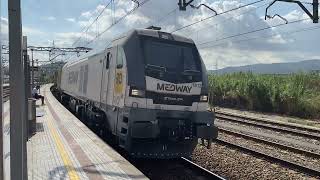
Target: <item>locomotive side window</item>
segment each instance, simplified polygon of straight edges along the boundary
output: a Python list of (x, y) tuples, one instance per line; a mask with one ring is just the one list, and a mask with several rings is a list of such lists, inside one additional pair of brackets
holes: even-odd
[(106, 69), (109, 69), (110, 63), (111, 61), (112, 55), (109, 51), (107, 54), (106, 61)]
[(82, 91), (83, 90), (82, 92), (85, 94), (87, 93), (87, 89), (88, 79), (88, 71), (89, 69), (88, 64), (84, 66), (84, 74), (83, 87)]
[(79, 93), (80, 92), (82, 92), (83, 88), (84, 73), (84, 68), (82, 65), (80, 68), (80, 80), (78, 88)]
[(124, 49), (122, 47), (118, 46), (117, 50), (118, 48), (117, 59), (117, 67), (116, 65), (117, 69), (121, 69), (123, 66), (123, 64), (125, 57)]

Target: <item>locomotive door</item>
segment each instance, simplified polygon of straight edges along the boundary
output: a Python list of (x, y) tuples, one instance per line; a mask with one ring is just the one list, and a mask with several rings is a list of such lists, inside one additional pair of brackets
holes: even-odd
[(120, 132), (121, 126), (122, 125), (118, 124), (119, 122), (122, 118), (120, 112), (122, 107), (123, 108), (124, 107), (124, 103), (126, 86), (126, 59), (124, 50), (122, 46), (117, 46), (116, 50), (115, 63), (115, 67), (113, 71), (114, 72), (113, 93), (113, 100), (112, 104), (116, 109), (117, 110), (116, 115), (116, 123), (114, 127), (116, 135)]
[(106, 108), (108, 96), (108, 89), (109, 80), (110, 66), (112, 58), (112, 56), (111, 52), (106, 52), (108, 53), (104, 56), (103, 63), (103, 68), (101, 81), (101, 88), (100, 101), (103, 105), (102, 104), (102, 108)]
[(118, 107), (121, 108), (124, 106), (125, 91), (126, 85), (126, 66), (125, 62), (126, 60), (125, 53), (123, 47), (119, 46), (117, 46), (117, 50), (116, 59), (115, 57), (116, 64), (114, 72), (115, 77), (114, 82), (113, 102), (113, 105)]

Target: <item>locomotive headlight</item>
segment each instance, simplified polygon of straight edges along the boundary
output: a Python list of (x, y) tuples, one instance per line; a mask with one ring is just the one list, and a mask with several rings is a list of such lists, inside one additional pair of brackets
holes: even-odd
[(145, 91), (144, 90), (140, 90), (136, 89), (132, 88), (134, 89), (131, 89), (130, 95), (134, 97), (145, 97)]
[(208, 96), (206, 95), (201, 95), (200, 98), (200, 102), (208, 102)]

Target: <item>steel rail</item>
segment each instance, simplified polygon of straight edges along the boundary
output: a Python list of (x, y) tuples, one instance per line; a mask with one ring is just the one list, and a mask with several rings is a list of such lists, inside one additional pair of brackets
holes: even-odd
[[(291, 134), (299, 136), (306, 137), (318, 140), (319, 138), (320, 140), (320, 135), (316, 134), (311, 134), (306, 132), (298, 131), (293, 129), (289, 129), (278, 127), (273, 126), (275, 125), (270, 125), (264, 124), (261, 122), (251, 122), (244, 117), (235, 116), (223, 115), (216, 113), (216, 118), (222, 120), (235, 122), (248, 125), (255, 126), (261, 128), (273, 130)], [(240, 120), (241, 119), (243, 120)]]
[(193, 162), (187, 159), (188, 158), (181, 157), (181, 159), (180, 159), (184, 166), (186, 166), (190, 169), (194, 171), (196, 171), (197, 174), (202, 175), (202, 176), (207, 178), (210, 179), (214, 179), (225, 180), (224, 178), (208, 170)]
[(283, 149), (295, 152), (301, 154), (303, 154), (307, 156), (315, 158), (319, 158), (320, 160), (320, 154), (310, 151), (302, 149), (287, 145), (285, 145), (272, 141), (260, 138), (259, 138), (249, 135), (238, 132), (237, 132), (219, 127), (219, 132), (220, 132), (232, 135), (237, 137), (241, 137), (247, 139), (273, 146)]
[(227, 112), (221, 111), (219, 110), (214, 113), (229, 116), (243, 118), (252, 121), (256, 122), (260, 122), (267, 123), (267, 124), (279, 126), (289, 128), (295, 129), (303, 131), (307, 131), (315, 133), (320, 133), (320, 129), (314, 129), (306, 127), (297, 126), (292, 124), (288, 124), (279, 122), (272, 121), (270, 120), (266, 120), (262, 118), (255, 117), (249, 116), (238, 114)]
[(254, 150), (243, 146), (239, 145), (226, 141), (222, 140), (218, 138), (215, 141), (220, 144), (234, 148), (239, 150), (253, 155), (259, 157), (263, 158), (273, 163), (277, 163), (283, 165), (283, 166), (298, 170), (299, 171), (313, 176), (317, 176), (320, 177), (320, 171), (312, 168), (301, 165), (298, 164), (293, 162), (269, 155), (265, 153)]

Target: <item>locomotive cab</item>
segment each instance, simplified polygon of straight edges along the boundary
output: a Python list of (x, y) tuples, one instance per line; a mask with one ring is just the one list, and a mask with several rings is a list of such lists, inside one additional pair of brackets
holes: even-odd
[[(198, 142), (198, 138), (213, 139), (217, 137), (217, 129), (214, 125), (214, 120), (213, 113), (207, 111), (208, 107), (208, 86), (206, 69), (198, 51), (193, 41), (183, 37), (159, 31), (149, 30), (138, 30), (129, 35), (129, 39), (122, 40), (122, 47), (118, 48), (118, 52), (125, 63), (126, 71), (117, 71), (115, 80), (123, 84), (119, 86), (125, 86), (123, 94), (118, 95), (120, 104), (123, 96), (123, 108), (120, 110), (119, 117), (122, 121), (117, 130), (120, 145), (125, 148), (130, 149), (130, 153), (135, 156), (160, 157), (177, 157), (190, 155)], [(116, 81), (116, 88), (115, 93), (120, 88)]]

